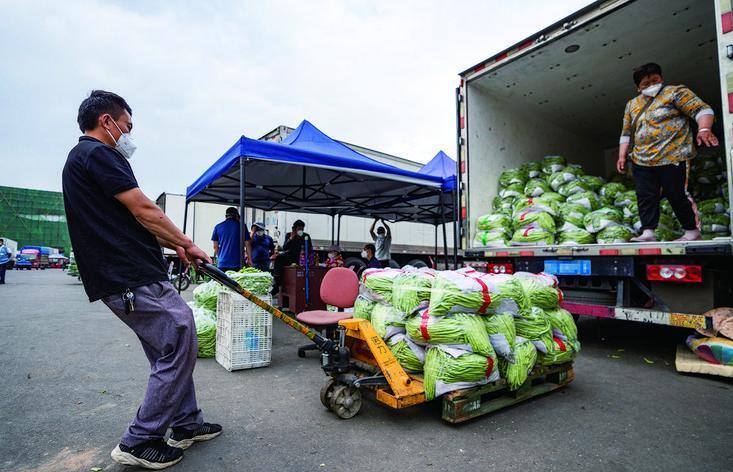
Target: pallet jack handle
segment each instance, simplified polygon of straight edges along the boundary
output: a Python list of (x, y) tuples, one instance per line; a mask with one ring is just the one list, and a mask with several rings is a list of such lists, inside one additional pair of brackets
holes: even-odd
[(207, 263), (200, 263), (198, 270), (224, 286), (238, 293), (251, 302), (270, 313), (292, 328), (302, 333), (314, 342), (320, 351), (327, 352), (337, 352), (339, 346), (333, 341), (323, 337), (316, 331), (302, 324), (271, 305), (263, 301), (258, 297), (242, 287), (234, 280), (228, 276), (214, 265)]

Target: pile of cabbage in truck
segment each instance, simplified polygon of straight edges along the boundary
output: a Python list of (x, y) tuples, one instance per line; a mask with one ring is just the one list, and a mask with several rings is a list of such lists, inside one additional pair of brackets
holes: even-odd
[[(626, 242), (641, 231), (641, 226), (633, 183), (624, 176), (616, 175), (607, 183), (603, 178), (585, 174), (580, 166), (568, 163), (563, 156), (547, 156), (540, 162), (530, 162), (516, 169), (505, 170), (499, 177), (499, 191), (492, 203), (492, 211), (477, 218), (474, 245), (481, 247), (540, 245), (612, 244)], [(728, 206), (728, 190), (724, 165), (719, 157), (697, 157), (693, 162), (690, 187), (698, 208), (703, 239), (730, 236), (730, 214)], [(660, 205), (660, 219), (656, 234), (658, 241), (670, 241), (682, 236), (682, 230), (668, 201), (663, 198)]]

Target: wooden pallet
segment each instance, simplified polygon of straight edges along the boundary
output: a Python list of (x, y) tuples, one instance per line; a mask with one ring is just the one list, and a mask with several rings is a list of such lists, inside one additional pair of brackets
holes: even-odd
[(442, 419), (451, 423), (458, 423), (499, 410), (534, 397), (544, 394), (562, 387), (570, 383), (574, 377), (572, 362), (553, 366), (536, 366), (530, 374), (526, 382), (518, 390), (510, 391), (504, 379), (481, 386), (469, 389), (460, 390), (448, 393), (443, 396)]

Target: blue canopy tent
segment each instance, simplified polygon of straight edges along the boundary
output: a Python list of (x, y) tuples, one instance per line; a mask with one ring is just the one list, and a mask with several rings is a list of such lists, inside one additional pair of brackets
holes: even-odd
[(440, 176), (405, 170), (373, 160), (330, 138), (307, 121), (303, 121), (281, 144), (242, 137), (187, 189), (184, 217), (184, 231), (186, 226), (188, 203), (195, 201), (239, 205), (241, 215), (245, 206), (266, 211), (285, 210), (327, 214), (333, 217), (347, 215), (382, 218), (393, 221), (409, 221), (436, 224), (444, 223), (450, 216), (444, 209), (445, 178)]

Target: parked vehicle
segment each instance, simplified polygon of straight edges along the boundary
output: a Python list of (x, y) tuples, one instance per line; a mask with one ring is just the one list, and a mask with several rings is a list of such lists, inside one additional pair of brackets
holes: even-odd
[(732, 241), (729, 236), (707, 241), (564, 246), (483, 247), (474, 241), (476, 218), (489, 212), (497, 192), (500, 172), (549, 155), (562, 154), (572, 163), (580, 164), (589, 174), (610, 176), (614, 170), (625, 103), (637, 93), (630, 74), (635, 66), (651, 61), (662, 64), (665, 80), (672, 84), (684, 83), (711, 105), (716, 113), (715, 133), (722, 143), (714, 150), (726, 164), (725, 197), (728, 201), (731, 187), (730, 150), (733, 145), (733, 80), (733, 39), (730, 2), (697, 1), (692, 9), (689, 0), (620, 0), (598, 1), (461, 73), (461, 82), (457, 92), (458, 150), (461, 212), (460, 238), (467, 264), (492, 272), (543, 271), (556, 274), (565, 295), (565, 307), (575, 314), (689, 327), (704, 327), (707, 319), (702, 315), (715, 307), (733, 307)]
[(48, 247), (36, 246), (23, 246), (20, 250), (16, 258), (15, 268), (20, 270), (21, 269), (39, 269), (44, 270), (50, 266), (49, 257), (52, 251), (52, 249)]

